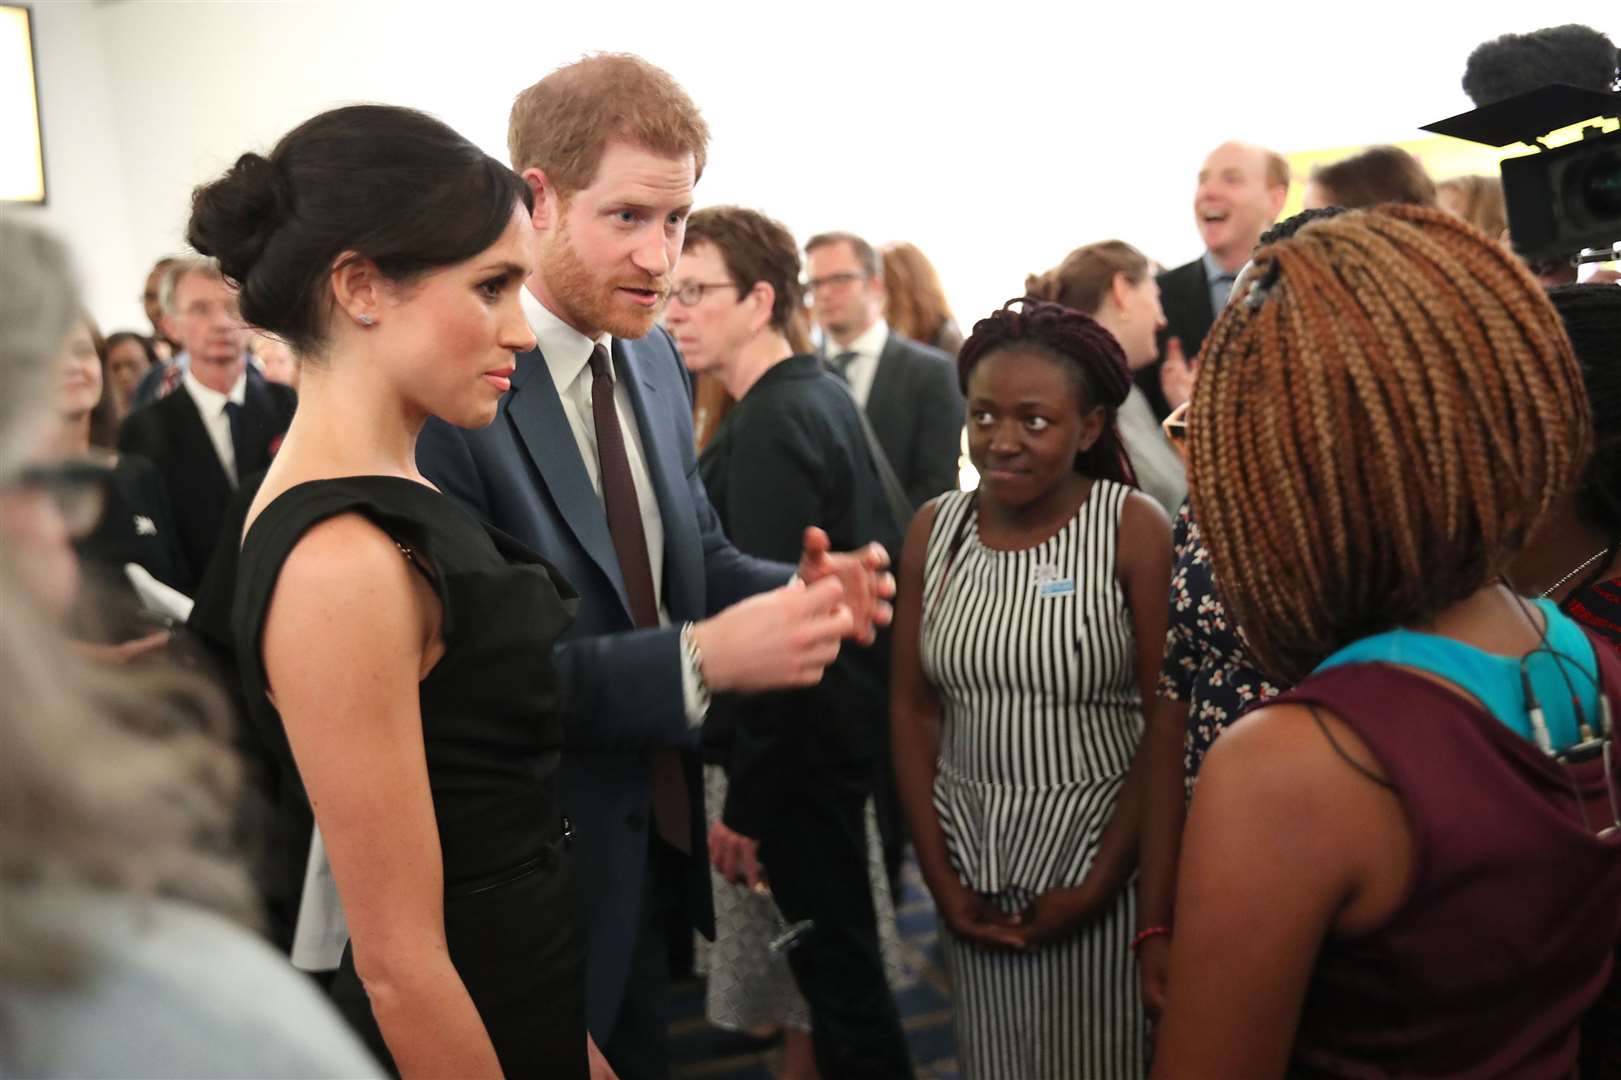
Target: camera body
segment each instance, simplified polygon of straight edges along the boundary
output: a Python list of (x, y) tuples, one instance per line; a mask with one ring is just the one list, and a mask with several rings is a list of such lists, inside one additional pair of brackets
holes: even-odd
[(1580, 140), (1550, 149), (1545, 141), (1546, 134), (1592, 118), (1621, 117), (1621, 93), (1607, 93), (1554, 83), (1426, 126), (1425, 130), (1499, 147), (1522, 141), (1540, 148), (1538, 152), (1501, 162), (1501, 175), (1513, 248), (1527, 260), (1572, 259), (1588, 249), (1606, 249), (1601, 258), (1615, 257), (1608, 252), (1621, 238), (1621, 130), (1606, 132), (1598, 125), (1587, 126)]

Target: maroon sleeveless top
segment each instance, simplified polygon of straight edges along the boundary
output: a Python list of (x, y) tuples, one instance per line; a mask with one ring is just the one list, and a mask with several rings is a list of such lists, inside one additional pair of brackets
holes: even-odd
[[(1319, 706), (1337, 716), (1367, 744), (1402, 801), (1415, 839), (1416, 867), (1410, 893), (1392, 917), (1371, 933), (1325, 939), (1313, 971), (1295, 1043), (1293, 1075), (1336, 1077), (1572, 1077), (1582, 1019), (1609, 982), (1621, 933), (1621, 829), (1602, 839), (1596, 833), (1612, 820), (1600, 759), (1566, 769), (1471, 702), (1418, 675), (1382, 664), (1352, 664), (1311, 677), (1279, 701)], [(1621, 660), (1611, 648), (1597, 647), (1601, 676), (1614, 715), (1621, 719)], [(1612, 731), (1612, 751), (1621, 770), (1621, 742)]]

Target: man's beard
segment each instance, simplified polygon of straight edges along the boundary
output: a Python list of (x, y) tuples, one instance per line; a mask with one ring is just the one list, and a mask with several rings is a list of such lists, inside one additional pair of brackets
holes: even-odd
[(538, 272), (549, 293), (563, 310), (557, 313), (575, 327), (588, 327), (621, 339), (639, 339), (651, 332), (663, 305), (642, 309), (620, 301), (616, 286), (651, 289), (666, 299), (669, 291), (667, 280), (644, 277), (642, 281), (610, 283), (598, 279), (580, 258), (571, 243), (565, 226), (539, 252)]

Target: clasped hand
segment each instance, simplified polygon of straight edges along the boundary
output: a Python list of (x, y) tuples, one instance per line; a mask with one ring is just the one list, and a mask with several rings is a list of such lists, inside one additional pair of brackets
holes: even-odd
[(1056, 888), (1043, 891), (1021, 912), (1010, 915), (1003, 912), (987, 897), (963, 888), (960, 895), (942, 903), (942, 914), (957, 937), (992, 947), (1025, 950), (1043, 946), (1074, 933), (1098, 914), (1101, 904), (1083, 884), (1076, 887)]

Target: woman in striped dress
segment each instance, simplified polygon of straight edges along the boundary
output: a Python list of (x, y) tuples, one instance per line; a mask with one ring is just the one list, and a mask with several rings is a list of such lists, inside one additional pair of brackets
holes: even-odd
[(1167, 617), (1171, 530), (1163, 510), (1135, 487), (1114, 418), (1132, 383), (1116, 338), (1089, 317), (1062, 306), (1025, 300), (980, 321), (958, 358), (968, 405), (969, 454), (982, 479), (978, 492), (946, 494), (923, 508), (911, 524), (902, 561), (892, 671), (892, 720), (897, 778), (922, 870), (944, 922), (943, 943), (953, 982), (959, 1059), (968, 1078), (1136, 1078), (1145, 1075), (1144, 1022), (1129, 945), (1136, 925), (1132, 889), (1142, 797), (1133, 758), (1158, 670)]

